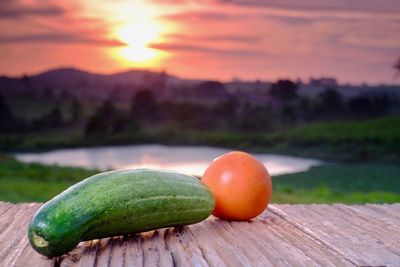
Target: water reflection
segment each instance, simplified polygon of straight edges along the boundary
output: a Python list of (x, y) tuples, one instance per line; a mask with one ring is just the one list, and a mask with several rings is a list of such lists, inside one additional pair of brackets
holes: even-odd
[[(61, 166), (72, 166), (90, 168), (95, 168), (103, 170), (126, 168), (147, 168), (166, 169), (173, 170), (188, 174), (197, 175), (202, 175), (209, 163), (215, 158), (230, 151), (228, 149), (209, 147), (200, 147), (182, 146), (174, 147), (159, 145), (136, 145), (134, 146), (120, 146), (89, 148), (63, 149), (42, 153), (24, 153), (15, 155), (17, 159), (26, 162), (37, 162), (45, 164), (55, 164)], [(319, 165), (320, 161), (314, 159), (310, 159), (278, 155), (270, 154), (254, 154), (258, 159), (265, 164), (271, 175), (304, 171), (308, 169), (312, 166)]]

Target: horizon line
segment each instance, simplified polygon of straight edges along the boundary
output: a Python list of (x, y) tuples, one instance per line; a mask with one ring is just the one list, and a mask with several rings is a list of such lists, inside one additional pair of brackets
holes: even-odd
[(40, 71), (33, 72), (29, 73), (27, 72), (23, 72), (18, 75), (12, 75), (4, 73), (0, 73), (0, 77), (12, 78), (16, 79), (21, 78), (25, 76), (31, 77), (40, 75), (48, 72), (60, 70), (64, 70), (69, 69), (89, 73), (87, 74), (110, 76), (130, 72), (144, 72), (161, 73), (165, 72), (169, 76), (177, 78), (181, 80), (194, 81), (218, 81), (224, 83), (234, 82), (236, 80), (242, 82), (260, 82), (273, 83), (280, 80), (290, 80), (297, 84), (299, 80), (304, 84), (309, 84), (312, 79), (335, 79), (338, 86), (348, 85), (353, 86), (365, 86), (369, 87), (384, 86), (400, 86), (400, 79), (395, 80), (398, 75), (394, 74), (393, 83), (383, 82), (379, 82), (371, 83), (363, 81), (356, 82), (342, 81), (337, 77), (330, 75), (311, 76), (306, 79), (297, 77), (296, 78), (282, 77), (278, 77), (273, 80), (258, 78), (242, 78), (237, 75), (232, 75), (232, 78), (228, 79), (208, 78), (207, 77), (201, 78), (190, 78), (174, 74), (169, 72), (167, 68), (137, 67), (131, 67), (114, 71), (106, 72), (98, 72), (89, 70), (84, 68), (80, 68), (72, 65), (61, 65), (57, 67), (46, 68)]

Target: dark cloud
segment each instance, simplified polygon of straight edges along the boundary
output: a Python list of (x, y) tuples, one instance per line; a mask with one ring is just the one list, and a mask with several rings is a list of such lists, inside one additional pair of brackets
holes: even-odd
[(43, 6), (38, 5), (34, 6), (28, 5), (23, 4), (18, 1), (1, 0), (0, 9), (0, 19), (16, 19), (29, 16), (61, 16), (66, 12), (63, 8), (53, 5), (41, 5)]
[(395, 14), (400, 12), (400, 2), (396, 0), (336, 0), (332, 1), (314, 0), (301, 1), (297, 0), (222, 0), (152, 0), (153, 2), (173, 5), (176, 4), (184, 4), (196, 2), (197, 3), (220, 4), (236, 5), (237, 6), (261, 8), (280, 9), (294, 11), (305, 11), (316, 12), (320, 11), (327, 12), (355, 12), (378, 13), (390, 13)]
[(200, 36), (183, 34), (177, 33), (173, 33), (175, 34), (169, 34), (165, 35), (165, 37), (173, 39), (180, 41), (191, 42), (195, 41), (216, 42), (232, 42), (237, 43), (250, 44), (257, 43), (263, 40), (262, 36), (258, 35), (224, 35)]
[(223, 4), (228, 4), (248, 7), (280, 9), (292, 11), (321, 12), (336, 12), (343, 13), (347, 12), (352, 13), (365, 13), (374, 14), (385, 13), (398, 14), (400, 11), (400, 2), (397, 0), (340, 0), (329, 1), (313, 0), (302, 1), (296, 0), (278, 0), (280, 1), (272, 0), (211, 0), (211, 1)]
[(268, 15), (263, 15), (262, 17), (267, 20), (274, 20), (284, 24), (287, 24), (293, 26), (305, 25), (309, 25), (321, 20), (325, 18), (311, 17), (303, 17), (295, 16), (297, 17), (292, 16), (278, 15), (266, 14)]
[(4, 36), (0, 37), (0, 43), (41, 43), (64, 44), (87, 44), (92, 45), (113, 46), (120, 46), (127, 45), (117, 40), (103, 39), (88, 38), (83, 36), (85, 34), (79, 34), (57, 33), (48, 33), (44, 34), (34, 34), (14, 36)]
[[(28, 3), (20, 0), (0, 0), (0, 23), (8, 23), (12, 22), (16, 27), (12, 29), (8, 28), (6, 33), (0, 34), (0, 44), (23, 44), (36, 43), (59, 44), (83, 44), (105, 46), (123, 46), (124, 44), (117, 40), (112, 40), (105, 38), (105, 30), (103, 20), (92, 18), (81, 17), (74, 15), (74, 11), (77, 11), (79, 7), (71, 5), (67, 6), (65, 5), (61, 6), (62, 1), (44, 0), (33, 0)], [(39, 28), (42, 32), (37, 32)]]
[(166, 51), (176, 51), (185, 52), (202, 53), (211, 54), (215, 56), (241, 57), (256, 57), (265, 56), (265, 52), (256, 51), (252, 50), (234, 49), (222, 49), (203, 46), (191, 45), (186, 45), (179, 43), (156, 43), (151, 45), (148, 47), (155, 49)]
[[(261, 9), (260, 12), (254, 13), (255, 12), (244, 13), (232, 12), (228, 13), (223, 11), (188, 11), (172, 14), (164, 15), (160, 18), (173, 21), (177, 21), (183, 23), (193, 23), (216, 22), (227, 22), (250, 21), (271, 20), (292, 26), (305, 26), (325, 21), (338, 22), (340, 21), (350, 23), (360, 20), (381, 19), (379, 20), (391, 21), (398, 24), (400, 20), (397, 16), (388, 16), (384, 14), (377, 16), (368, 16), (372, 14), (358, 13), (350, 14), (347, 12), (342, 13), (338, 12), (294, 12), (286, 10), (277, 12), (274, 10)], [(236, 41), (241, 42), (240, 37)], [(234, 41), (234, 36), (230, 41)], [(314, 8), (319, 9), (316, 5)], [(302, 10), (306, 10), (304, 6)], [(224, 38), (218, 38), (222, 40)]]
[[(323, 21), (345, 21), (350, 23), (357, 20), (366, 20), (371, 19), (370, 17), (360, 16), (347, 16), (334, 13), (330, 14), (322, 14), (317, 12), (313, 13), (295, 13), (295, 14), (288, 12), (269, 12), (249, 13), (245, 14), (241, 13), (228, 13), (221, 11), (187, 11), (179, 13), (165, 15), (160, 17), (163, 19), (185, 23), (223, 22), (228, 22), (249, 21), (251, 20), (260, 22), (261, 20), (272, 20), (292, 26), (309, 25)], [(241, 41), (241, 36), (237, 37), (233, 36), (226, 36), (228, 40), (241, 42), (239, 41), (247, 42), (246, 37)], [(387, 18), (383, 15), (383, 19), (397, 22), (400, 20), (396, 18)], [(217, 38), (221, 40), (224, 38)]]
[(221, 12), (195, 11), (186, 11), (186, 12), (171, 14), (161, 16), (162, 19), (165, 19), (175, 21), (202, 21), (206, 20), (207, 21), (224, 21), (228, 20), (237, 19), (239, 18), (238, 15), (229, 14)]

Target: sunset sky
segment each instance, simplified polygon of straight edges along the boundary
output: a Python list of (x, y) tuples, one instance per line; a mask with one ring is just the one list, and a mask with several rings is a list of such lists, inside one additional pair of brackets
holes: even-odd
[(228, 80), (232, 78), (272, 80), (286, 78), (307, 80), (311, 77), (330, 76), (336, 77), (342, 82), (361, 83), (400, 83), (399, 78), (395, 80), (394, 62), (400, 57), (400, 0), (394, 0), (237, 0), (68, 0), (0, 0), (0, 74), (10, 75), (33, 74), (53, 68), (71, 66), (94, 72), (109, 73), (135, 68), (162, 70), (186, 78), (204, 78)]

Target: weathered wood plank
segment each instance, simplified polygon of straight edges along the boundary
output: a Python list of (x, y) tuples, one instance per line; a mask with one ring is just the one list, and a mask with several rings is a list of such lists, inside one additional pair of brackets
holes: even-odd
[(2, 209), (4, 211), (0, 216), (0, 260), (1, 266), (53, 266), (53, 260), (49, 260), (35, 252), (30, 246), (27, 237), (27, 227), (32, 215), (40, 206), (40, 204), (21, 204), (15, 205), (8, 203), (0, 202), (0, 207), (7, 207)]
[[(3, 203), (0, 206), (0, 216), (5, 213), (5, 212), (11, 208), (13, 208), (14, 205), (10, 203), (1, 202)], [(0, 223), (1, 221), (1, 217), (0, 218)]]
[(174, 265), (179, 266), (183, 266), (187, 264), (191, 266), (205, 267), (210, 265), (203, 256), (203, 252), (196, 242), (193, 239), (188, 227), (179, 227), (174, 229), (173, 228), (166, 231), (165, 238), (167, 246), (171, 253), (174, 261)]
[(356, 265), (369, 266), (399, 266), (400, 262), (400, 248), (398, 240), (400, 240), (399, 228), (400, 226), (399, 220), (396, 226), (394, 220), (387, 220), (382, 216), (372, 215), (365, 212), (365, 208), (359, 209), (360, 206), (348, 206), (338, 204), (334, 205), (309, 205), (305, 206), (299, 205), (281, 205), (273, 207), (272, 211), (304, 232), (329, 247), (334, 251)]
[(400, 266), (400, 247), (397, 242), (400, 238), (400, 221), (398, 220), (400, 205), (356, 205), (352, 206), (340, 205), (273, 205), (260, 216), (248, 222), (230, 222), (212, 217), (201, 223), (185, 227), (162, 229), (145, 233), (104, 239), (80, 243), (78, 247), (65, 256), (49, 260), (35, 252), (28, 243), (26, 230), (31, 217), (41, 204), (13, 204), (0, 202), (0, 266), (61, 266), (65, 267), (96, 266), (220, 266), (352, 266), (357, 265), (372, 266)]
[(352, 265), (352, 264), (324, 245), (318, 242), (306, 234), (294, 227), (288, 227), (289, 223), (283, 221), (283, 222), (272, 224), (271, 227), (276, 233), (280, 238), (284, 240), (292, 246), (303, 253), (305, 256), (310, 258), (314, 262), (313, 265), (336, 266)]
[(400, 210), (396, 209), (396, 205), (380, 205), (369, 204), (365, 205), (358, 205), (356, 206), (358, 210), (364, 211), (370, 215), (370, 216), (377, 217), (379, 218), (384, 217), (386, 221), (393, 221), (395, 226), (398, 221), (399, 219), (400, 221)]

